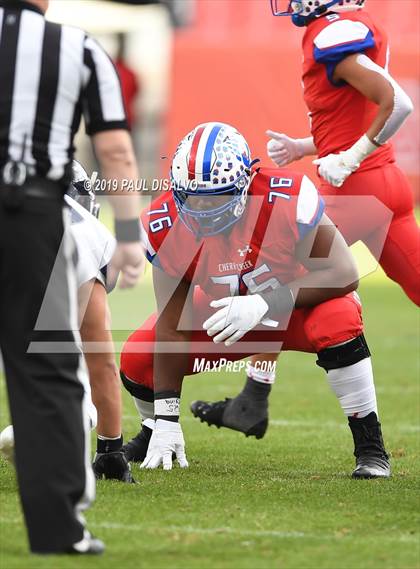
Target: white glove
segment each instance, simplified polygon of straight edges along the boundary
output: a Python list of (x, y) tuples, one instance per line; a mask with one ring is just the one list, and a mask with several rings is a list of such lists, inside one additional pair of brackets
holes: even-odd
[(341, 154), (330, 154), (322, 158), (314, 160), (313, 163), (319, 167), (318, 170), (319, 175), (323, 178), (330, 184), (336, 187), (341, 187), (348, 176), (350, 176), (354, 170), (351, 169), (345, 165)]
[(162, 464), (164, 470), (172, 470), (172, 455), (174, 452), (181, 468), (185, 468), (189, 467), (185, 452), (185, 442), (181, 426), (178, 422), (174, 422), (161, 419), (157, 419), (153, 431), (149, 444), (147, 454), (145, 459), (141, 465), (141, 468), (152, 469), (156, 469)]
[(221, 308), (203, 323), (203, 327), (209, 336), (214, 336), (213, 341), (216, 343), (224, 342), (227, 347), (241, 339), (244, 335), (260, 323), (269, 308), (267, 302), (260, 295), (256, 294), (255, 295), (226, 297), (209, 303), (212, 308)]
[(282, 133), (278, 133), (267, 129), (266, 134), (271, 137), (267, 144), (267, 152), (268, 156), (278, 167), (282, 167), (294, 161), (299, 160), (304, 156), (304, 150), (301, 139), (293, 139)]
[(319, 167), (319, 175), (323, 177), (327, 182), (336, 187), (341, 187), (348, 176), (358, 169), (361, 163), (364, 159), (378, 148), (376, 145), (371, 142), (367, 135), (363, 135), (353, 146), (339, 154), (330, 154), (322, 158), (314, 160), (313, 163)]

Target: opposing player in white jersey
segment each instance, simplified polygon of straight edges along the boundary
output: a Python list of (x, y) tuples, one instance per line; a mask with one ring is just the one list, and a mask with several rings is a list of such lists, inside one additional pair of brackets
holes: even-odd
[[(71, 222), (70, 230), (75, 241), (77, 253), (77, 274), (80, 332), (83, 344), (100, 343), (105, 349), (99, 353), (86, 350), (85, 358), (89, 373), (90, 384), (85, 384), (91, 427), (97, 429), (97, 450), (93, 465), (94, 472), (97, 478), (109, 478), (121, 480), (125, 482), (133, 482), (130, 467), (122, 451), (121, 416), (122, 407), (119, 375), (115, 360), (111, 333), (109, 323), (110, 318), (107, 297), (106, 270), (114, 252), (116, 243), (114, 238), (104, 225), (98, 221), (99, 207), (94, 194), (89, 188), (89, 177), (79, 163), (73, 161), (73, 183), (64, 199), (70, 208)], [(12, 459), (14, 443), (12, 427), (8, 426), (0, 436), (0, 450), (7, 458)]]

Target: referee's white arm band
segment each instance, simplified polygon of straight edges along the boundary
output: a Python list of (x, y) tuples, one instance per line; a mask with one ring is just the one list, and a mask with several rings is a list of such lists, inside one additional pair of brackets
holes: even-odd
[(391, 114), (382, 129), (374, 139), (375, 144), (381, 145), (388, 141), (399, 129), (409, 114), (413, 111), (414, 107), (410, 98), (398, 84), (389, 74), (387, 71), (375, 63), (368, 57), (361, 53), (356, 59), (357, 63), (370, 70), (378, 73), (384, 77), (391, 85), (394, 91), (394, 106)]

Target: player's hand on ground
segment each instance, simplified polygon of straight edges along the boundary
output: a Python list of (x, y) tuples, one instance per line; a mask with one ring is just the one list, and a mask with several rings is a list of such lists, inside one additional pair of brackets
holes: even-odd
[(219, 343), (224, 342), (227, 347), (241, 339), (243, 336), (261, 322), (269, 307), (265, 300), (260, 295), (256, 294), (255, 295), (227, 297), (211, 302), (210, 307), (220, 309), (203, 323), (203, 328), (207, 330), (207, 334), (212, 337), (215, 343)]
[(172, 470), (172, 455), (174, 453), (181, 469), (189, 467), (185, 452), (185, 441), (180, 423), (160, 419), (156, 419), (155, 426), (149, 443), (147, 455), (140, 468), (152, 469), (156, 469), (162, 464), (164, 470)]
[(323, 178), (330, 184), (336, 187), (341, 187), (346, 179), (347, 179), (358, 166), (351, 168), (344, 163), (343, 155), (339, 154), (330, 154), (324, 157), (314, 160), (313, 163), (318, 166), (319, 175)]
[(294, 161), (299, 160), (303, 157), (302, 147), (297, 139), (293, 139), (282, 133), (278, 133), (267, 129), (266, 133), (270, 138), (267, 144), (267, 152), (268, 156), (278, 167), (282, 167)]
[(112, 288), (115, 284), (120, 272), (119, 286), (121, 289), (134, 287), (143, 274), (145, 269), (145, 257), (143, 245), (139, 242), (121, 242), (117, 244), (116, 249), (108, 269), (107, 282), (108, 287)]

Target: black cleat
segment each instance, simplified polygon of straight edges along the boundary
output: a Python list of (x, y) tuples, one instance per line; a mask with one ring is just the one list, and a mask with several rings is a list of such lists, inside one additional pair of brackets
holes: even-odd
[(98, 480), (103, 478), (119, 480), (126, 483), (135, 483), (131, 473), (131, 468), (122, 450), (119, 451), (103, 453), (96, 453), (92, 467), (96, 478)]
[(122, 447), (123, 452), (125, 456), (128, 461), (137, 462), (143, 462), (146, 456), (149, 443), (153, 430), (143, 424), (140, 432), (132, 439)]
[(360, 419), (349, 417), (349, 425), (352, 432), (355, 447), (354, 454), (356, 458), (356, 467), (352, 474), (352, 478), (359, 479), (382, 478), (387, 478), (391, 477), (391, 470), (389, 458), (384, 446), (380, 424), (375, 413), (371, 412), (368, 416)]
[(214, 425), (218, 427), (225, 427), (242, 432), (247, 436), (254, 436), (260, 440), (265, 434), (268, 427), (268, 399), (257, 401), (241, 392), (236, 398), (227, 398), (223, 401), (214, 402), (194, 401), (190, 407), (193, 415), (209, 425)]

